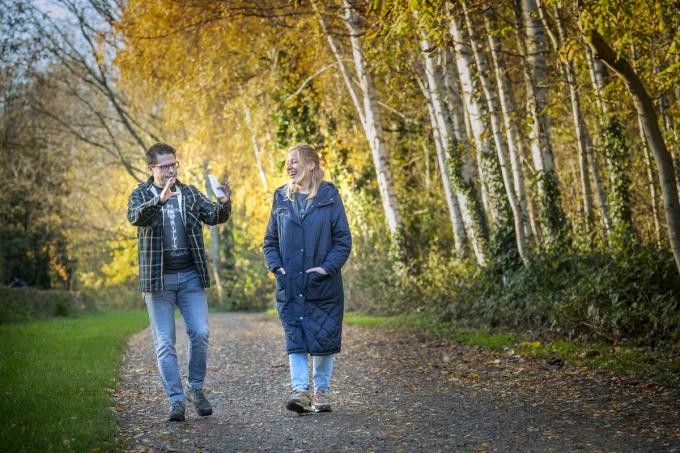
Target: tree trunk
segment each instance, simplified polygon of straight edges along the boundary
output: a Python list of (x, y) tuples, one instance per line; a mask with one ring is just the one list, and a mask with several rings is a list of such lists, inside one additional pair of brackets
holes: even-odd
[(624, 245), (634, 239), (635, 233), (632, 222), (631, 197), (631, 183), (629, 173), (630, 152), (622, 131), (620, 123), (616, 115), (609, 112), (608, 104), (602, 96), (607, 82), (607, 71), (605, 66), (595, 58), (590, 58), (589, 62), (592, 81), (596, 92), (596, 100), (600, 110), (599, 121), (599, 133), (601, 146), (603, 151), (608, 172), (609, 185), (608, 200), (608, 211), (611, 216), (612, 226), (609, 232), (609, 237), (620, 244)]
[(350, 2), (346, 0), (343, 3), (345, 23), (349, 30), (353, 57), (362, 92), (362, 100), (352, 85), (351, 77), (333, 37), (326, 25), (323, 15), (315, 1), (311, 0), (310, 3), (318, 15), (322, 30), (328, 42), (358, 115), (370, 147), (377, 178), (383, 209), (393, 242), (400, 255), (403, 251), (401, 242), (402, 226), (401, 214), (387, 158), (387, 154), (382, 136), (382, 128), (372, 76), (369, 72), (363, 56), (360, 36), (364, 33), (359, 18)]
[(427, 84), (422, 84), (421, 88), (425, 96), (432, 126), (436, 152), (446, 200), (453, 230), (456, 254), (461, 257), (465, 255), (465, 229), (456, 197), (451, 187), (446, 151), (454, 143), (450, 131), (450, 127), (446, 119), (446, 112), (441, 93), (442, 83), (441, 77), (431, 52), (431, 44), (425, 39), (421, 39), (420, 45), (424, 55)]
[(538, 199), (545, 240), (548, 245), (563, 241), (566, 237), (566, 219), (560, 203), (559, 181), (554, 168), (552, 147), (550, 142), (547, 92), (545, 87), (547, 71), (546, 64), (546, 38), (544, 29), (537, 15), (536, 0), (514, 0), (518, 22), (518, 40), (521, 53), (525, 60), (523, 67), (526, 89), (528, 112), (531, 119), (530, 144), (536, 176)]
[[(652, 209), (652, 213), (654, 225), (654, 242), (657, 247), (661, 247), (661, 223), (659, 215), (659, 209), (656, 190), (656, 184), (653, 171), (649, 149), (645, 135), (642, 121), (638, 115), (638, 129), (641, 145), (643, 152), (648, 188), (650, 195), (650, 200)], [(636, 59), (636, 54), (635, 47), (631, 44), (631, 57), (633, 65), (632, 66), (634, 70), (637, 70), (635, 63)]]
[[(210, 252), (210, 261), (214, 280), (218, 298), (218, 306), (222, 309), (224, 309), (224, 301), (223, 288), (221, 280), (221, 269), (222, 267), (220, 257), (220, 238), (218, 226), (219, 225), (209, 226), (211, 243)], [(208, 162), (205, 159), (202, 164), (204, 174), (206, 195), (209, 197), (213, 198), (211, 185), (208, 178), (209, 172)]]
[(363, 128), (366, 129), (363, 107), (358, 95), (352, 84), (350, 72), (345, 64), (345, 60), (337, 46), (335, 41), (328, 28), (323, 16), (323, 12), (320, 11), (314, 0), (310, 0), (311, 5), (318, 15), (321, 28), (326, 38), (330, 48), (335, 58), (344, 82), (356, 111), (358, 115)]
[(361, 22), (352, 5), (348, 0), (344, 0), (343, 5), (345, 12), (345, 21), (349, 30), (353, 57), (363, 95), (363, 111), (365, 122), (365, 132), (371, 149), (384, 209), (390, 231), (394, 239), (399, 241), (402, 231), (402, 222), (399, 204), (397, 200), (391, 172), (389, 167), (385, 145), (382, 135), (382, 125), (373, 80), (364, 59), (360, 37), (363, 33)]
[[(564, 81), (568, 87), (572, 118), (576, 138), (579, 160), (579, 173), (583, 205), (583, 213), (587, 232), (591, 231), (593, 226), (593, 203), (588, 168), (586, 128), (582, 112), (579, 93), (577, 89), (576, 75), (572, 61), (565, 61), (560, 58), (559, 62)], [(557, 34), (551, 31), (551, 26), (545, 6), (540, 0), (538, 10), (545, 29), (551, 39), (555, 53), (559, 53), (566, 38), (558, 8), (554, 7), (554, 19), (557, 30)]]
[(244, 99), (244, 105), (243, 110), (245, 123), (250, 134), (255, 158), (256, 167), (265, 193), (268, 193), (268, 185), (262, 161), (262, 152), (259, 146), (255, 131), (252, 124), (251, 113), (249, 108)]
[[(595, 153), (597, 146), (593, 147), (592, 139), (589, 138), (588, 147), (589, 145), (589, 161), (590, 167), (593, 177), (593, 181), (598, 199), (598, 205), (604, 228), (606, 237), (611, 236), (612, 226), (612, 222), (607, 203), (607, 196), (603, 185), (598, 162)], [(595, 97), (598, 111), (602, 112), (606, 107), (603, 102), (601, 94), (598, 88), (597, 77), (595, 70), (595, 62), (590, 48), (586, 45), (586, 54), (590, 77), (595, 91)], [(597, 142), (601, 141), (602, 133), (602, 128), (600, 124), (600, 120), (595, 122)]]
[(489, 71), (486, 66), (486, 60), (481, 42), (477, 38), (473, 22), (466, 4), (462, 2), (472, 52), (477, 69), (476, 75), (482, 87), (483, 97), (480, 101), (486, 101), (487, 115), (489, 119), (497, 157), (507, 201), (512, 212), (513, 224), (518, 253), (524, 264), (528, 265), (530, 261), (530, 252), (527, 243), (519, 200), (514, 189), (513, 177), (508, 167), (505, 152), (505, 143), (503, 139), (495, 91), (486, 75)]
[(656, 161), (663, 196), (670, 242), (678, 270), (680, 273), (680, 203), (676, 184), (675, 171), (670, 153), (668, 151), (658, 124), (658, 120), (653, 103), (644, 85), (637, 74), (632, 68), (626, 59), (618, 57), (608, 44), (598, 32), (593, 30), (587, 33), (586, 37), (594, 53), (622, 79), (633, 99), (634, 104), (643, 127), (647, 141)]
[(442, 48), (442, 61), (446, 91), (446, 97), (449, 115), (449, 122), (452, 126), (452, 131), (455, 138), (458, 142), (465, 142), (470, 137), (467, 133), (467, 129), (463, 104), (460, 94), (460, 89), (458, 83), (459, 78), (454, 59), (448, 49)]
[(654, 226), (654, 242), (659, 248), (662, 242), (661, 236), (661, 232), (658, 201), (657, 200), (656, 186), (651, 159), (642, 123), (638, 115), (638, 125), (642, 149), (643, 149), (646, 174), (651, 203)]
[(450, 22), (450, 32), (454, 40), (457, 66), (466, 107), (468, 112), (475, 145), (480, 155), (480, 173), (482, 184), (487, 188), (490, 210), (490, 240), (492, 247), (492, 252), (495, 257), (515, 253), (517, 249), (517, 236), (514, 230), (512, 211), (503, 179), (497, 152), (493, 143), (485, 132), (489, 127), (486, 100), (478, 86), (480, 81), (479, 73), (473, 72), (475, 65), (469, 44), (469, 35), (464, 28), (463, 18), (454, 16)]
[(496, 80), (509, 154), (510, 158), (514, 189), (519, 203), (522, 220), (522, 227), (527, 238), (527, 242), (531, 242), (532, 231), (529, 225), (529, 217), (526, 188), (521, 160), (521, 146), (518, 129), (515, 121), (516, 109), (512, 89), (507, 77), (500, 64), (500, 45), (494, 33), (495, 15), (490, 5), (485, 12), (485, 26)]
[(448, 148), (448, 162), (453, 185), (456, 191), (467, 235), (478, 263), (482, 266), (486, 265), (487, 259), (487, 244), (488, 236), (487, 223), (484, 212), (483, 194), (480, 196), (475, 189), (474, 181), (477, 176), (477, 168), (470, 154), (468, 143), (469, 126), (458, 83), (459, 78), (457, 70), (450, 53), (445, 48), (442, 53), (445, 79), (446, 95), (448, 106), (449, 118), (447, 122), (451, 127), (452, 136), (455, 141), (455, 145)]

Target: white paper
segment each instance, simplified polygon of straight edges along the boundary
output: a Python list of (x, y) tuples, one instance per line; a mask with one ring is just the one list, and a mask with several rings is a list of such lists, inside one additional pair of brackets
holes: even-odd
[(218, 182), (217, 178), (213, 175), (208, 175), (208, 177), (210, 184), (211, 188), (213, 192), (217, 198), (221, 198), (226, 196), (221, 184)]

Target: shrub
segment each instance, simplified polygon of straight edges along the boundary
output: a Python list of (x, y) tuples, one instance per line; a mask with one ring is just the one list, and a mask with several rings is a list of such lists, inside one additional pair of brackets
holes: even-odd
[(475, 324), (534, 330), (572, 338), (605, 340), (611, 342), (631, 341), (635, 343), (654, 345), (669, 342), (680, 330), (680, 314), (678, 298), (680, 294), (680, 279), (671, 254), (648, 248), (635, 248), (612, 254), (600, 252), (553, 252), (537, 255), (530, 266), (502, 271), (492, 268), (452, 289), (453, 297), (442, 313), (445, 319), (455, 319)]
[(88, 294), (63, 290), (43, 290), (32, 288), (10, 288), (6, 286), (0, 286), (0, 324), (5, 323), (26, 321), (33, 319), (43, 319), (58, 316), (70, 316), (87, 311), (92, 311), (96, 308), (94, 301)]

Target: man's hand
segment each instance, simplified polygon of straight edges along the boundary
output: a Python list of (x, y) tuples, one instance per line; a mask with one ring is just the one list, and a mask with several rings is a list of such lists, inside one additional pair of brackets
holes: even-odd
[(286, 273), (284, 268), (282, 267), (278, 267), (276, 271), (277, 273), (281, 273), (283, 275), (287, 274)]
[(161, 203), (165, 203), (169, 198), (177, 196), (180, 192), (173, 192), (171, 188), (174, 184), (176, 179), (176, 177), (171, 177), (167, 182), (165, 186), (160, 195), (160, 201)]
[(328, 275), (328, 272), (324, 269), (321, 267), (314, 267), (307, 270), (306, 273), (316, 272), (321, 274), (324, 275)]
[(218, 198), (219, 203), (224, 205), (230, 201), (231, 192), (229, 184), (226, 181), (222, 187), (221, 185), (221, 187), (225, 194), (225, 197), (222, 197)]

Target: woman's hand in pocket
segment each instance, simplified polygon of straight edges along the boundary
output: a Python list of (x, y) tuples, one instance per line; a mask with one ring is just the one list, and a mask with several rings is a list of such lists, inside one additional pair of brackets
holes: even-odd
[(316, 272), (322, 275), (328, 275), (328, 272), (324, 269), (321, 267), (314, 267), (307, 270), (306, 273), (309, 273)]
[(278, 267), (280, 268), (277, 268), (275, 272), (277, 273), (281, 273), (283, 275), (287, 274), (286, 273), (284, 268), (282, 267)]

